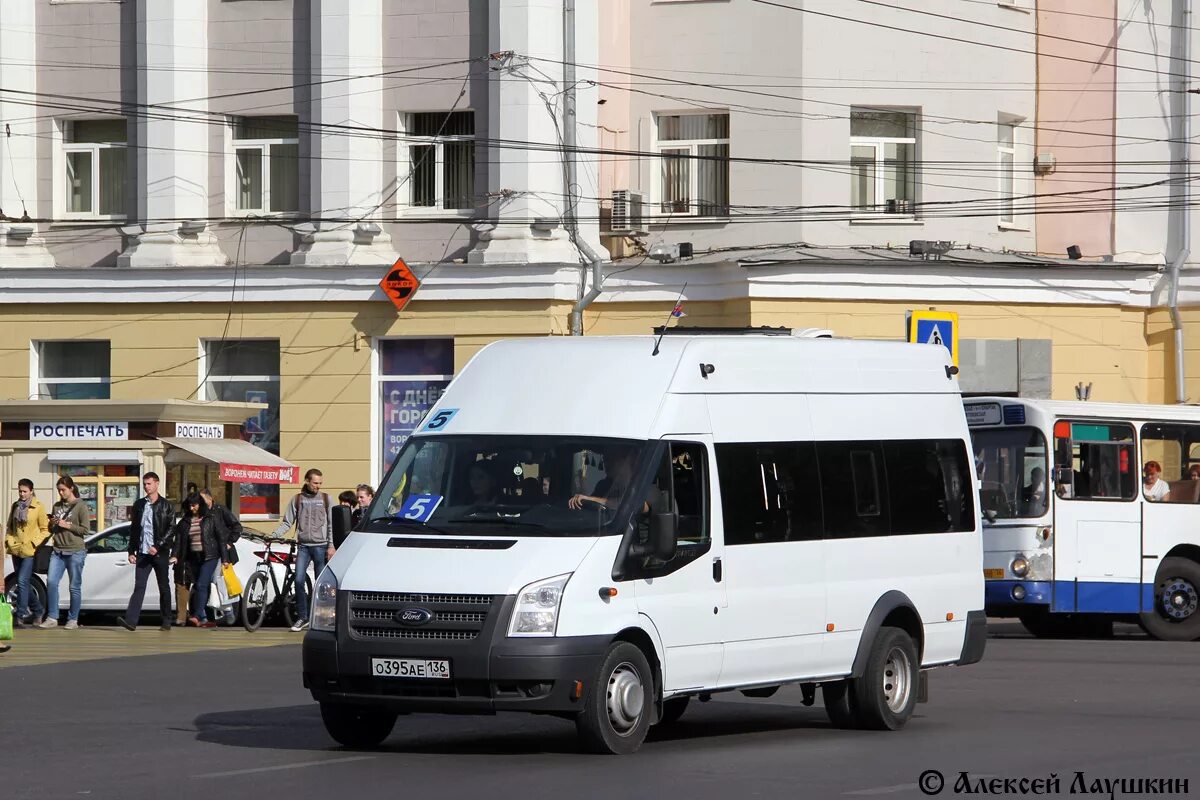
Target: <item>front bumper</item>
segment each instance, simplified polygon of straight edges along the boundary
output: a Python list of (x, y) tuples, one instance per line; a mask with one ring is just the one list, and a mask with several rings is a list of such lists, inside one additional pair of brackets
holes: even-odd
[[(505, 710), (547, 713), (578, 713), (582, 701), (574, 696), (576, 680), (589, 687), (612, 639), (605, 636), (534, 638), (509, 638), (506, 633), (515, 597), (502, 597), (478, 636), (468, 641), (416, 640), (399, 639), (366, 641), (349, 632), (346, 598), (339, 593), (338, 632), (307, 631), (303, 644), (303, 681), (316, 701), (367, 705), (392, 711), (490, 714)], [(371, 674), (371, 658), (449, 659), (452, 678), (448, 680), (378, 677)]]
[[(1052, 600), (1053, 583), (1049, 581), (1009, 580), (986, 580), (985, 585), (985, 608), (988, 614), (999, 616), (1013, 616), (1027, 609), (1050, 605)], [(1019, 586), (1024, 590), (1024, 598), (1019, 600), (1014, 597), (1014, 589)]]

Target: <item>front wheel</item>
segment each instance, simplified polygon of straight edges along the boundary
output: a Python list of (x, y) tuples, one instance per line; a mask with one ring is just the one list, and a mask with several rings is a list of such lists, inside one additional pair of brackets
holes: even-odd
[(256, 572), (249, 579), (243, 589), (241, 605), (241, 613), (243, 626), (249, 632), (253, 632), (261, 627), (267, 610), (268, 588), (268, 576), (262, 572)]
[[(286, 601), (283, 605), (283, 614), (286, 626), (291, 627), (295, 624), (300, 617), (298, 611), (295, 589), (295, 583), (289, 585)], [(306, 594), (307, 602), (311, 603), (313, 597), (311, 579), (306, 572), (304, 576), (304, 584), (306, 588)]]
[(662, 714), (657, 723), (661, 725), (669, 725), (678, 721), (685, 712), (689, 704), (690, 698), (685, 696), (669, 699), (663, 702)]
[(652, 718), (655, 693), (654, 677), (645, 655), (637, 646), (627, 642), (618, 642), (610, 647), (585, 696), (583, 710), (575, 719), (581, 745), (586, 751), (603, 754), (627, 754), (635, 752), (645, 739)]
[(332, 703), (321, 703), (320, 707), (323, 724), (331, 737), (340, 744), (351, 749), (375, 749), (390, 735), (398, 714)]
[(1155, 579), (1153, 607), (1140, 615), (1140, 624), (1147, 633), (1156, 639), (1170, 641), (1191, 641), (1200, 638), (1200, 565), (1188, 559), (1172, 557), (1162, 560)]

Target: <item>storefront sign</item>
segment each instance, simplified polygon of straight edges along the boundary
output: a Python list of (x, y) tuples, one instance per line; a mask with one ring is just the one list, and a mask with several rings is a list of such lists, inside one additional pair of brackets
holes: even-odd
[(175, 437), (190, 439), (224, 439), (224, 426), (220, 424), (186, 423), (176, 422), (175, 427)]
[(257, 484), (266, 483), (275, 484), (296, 483), (298, 478), (298, 468), (294, 466), (262, 466), (225, 463), (221, 463), (219, 474), (221, 480), (226, 481)]
[(379, 286), (398, 311), (402, 311), (411, 299), (419, 287), (419, 281), (402, 258), (398, 258), (386, 275), (381, 279)]
[(29, 437), (31, 441), (60, 441), (64, 440), (85, 441), (102, 441), (129, 440), (129, 422), (60, 422), (46, 423), (30, 422)]

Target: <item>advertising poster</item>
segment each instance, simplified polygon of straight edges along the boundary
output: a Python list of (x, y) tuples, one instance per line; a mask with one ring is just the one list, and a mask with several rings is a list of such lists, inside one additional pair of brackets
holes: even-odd
[(445, 380), (398, 380), (382, 382), (382, 457), (384, 472), (389, 469), (404, 444), (439, 399), (449, 382)]

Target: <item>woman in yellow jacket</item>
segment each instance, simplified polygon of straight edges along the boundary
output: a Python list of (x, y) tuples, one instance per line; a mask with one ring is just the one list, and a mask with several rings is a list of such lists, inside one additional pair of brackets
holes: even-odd
[(30, 595), (30, 581), (34, 566), (34, 558), (37, 548), (50, 537), (49, 522), (45, 508), (33, 493), (33, 481), (22, 478), (18, 483), (18, 500), (12, 504), (6, 527), (5, 545), (7, 551), (13, 558), (14, 568), (18, 577), (18, 595), (13, 624), (17, 627), (24, 627), (41, 621), (45, 611), (37, 594), (33, 594), (33, 609), (29, 607)]

